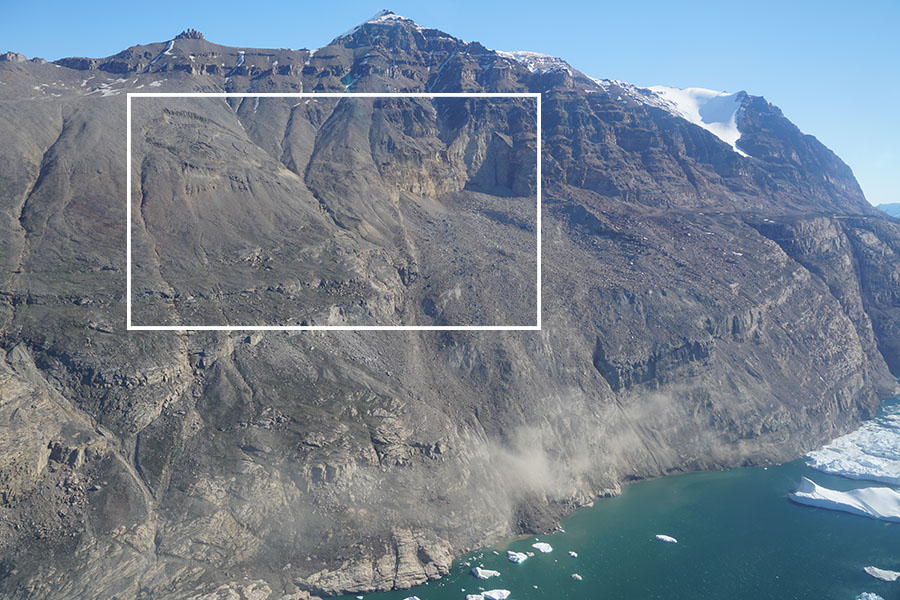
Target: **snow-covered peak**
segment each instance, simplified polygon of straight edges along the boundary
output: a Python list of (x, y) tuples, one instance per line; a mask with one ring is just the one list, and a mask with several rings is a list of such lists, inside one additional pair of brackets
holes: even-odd
[(741, 134), (737, 126), (737, 116), (747, 95), (744, 91), (733, 93), (721, 92), (700, 88), (688, 88), (682, 89), (665, 86), (653, 86), (648, 89), (662, 100), (661, 107), (709, 131), (728, 144), (741, 155), (748, 156), (736, 146)]
[(369, 24), (380, 24), (391, 25), (403, 22), (413, 25), (418, 29), (423, 28), (410, 19), (399, 15), (389, 10), (381, 10), (372, 17), (362, 22), (338, 36), (335, 40), (339, 40), (350, 36), (357, 32), (363, 26)]
[(563, 59), (549, 55), (527, 51), (516, 51), (512, 52), (502, 51), (494, 51), (499, 55), (505, 58), (519, 63), (524, 65), (531, 71), (542, 71), (556, 69), (570, 70), (569, 65)]

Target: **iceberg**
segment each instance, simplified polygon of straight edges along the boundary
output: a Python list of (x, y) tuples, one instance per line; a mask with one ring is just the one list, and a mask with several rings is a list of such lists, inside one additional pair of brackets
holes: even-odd
[(553, 549), (551, 545), (547, 543), (543, 542), (537, 542), (531, 546), (543, 553), (550, 553)]
[(868, 592), (863, 592), (856, 597), (856, 600), (884, 600), (882, 597), (874, 593)]
[(843, 476), (848, 478), (874, 481), (900, 486), (900, 403), (884, 407), (882, 414), (875, 419), (865, 423), (855, 431), (834, 440), (822, 448), (809, 454), (809, 466), (820, 471)]
[(896, 581), (900, 576), (900, 572), (882, 569), (872, 566), (868, 566), (863, 569), (864, 571), (871, 576), (884, 581)]
[(657, 540), (669, 543), (678, 543), (676, 538), (673, 537), (668, 535), (662, 534), (658, 534), (654, 536)]
[(483, 580), (492, 577), (501, 575), (501, 573), (497, 571), (488, 569), (484, 569), (480, 567), (476, 567), (471, 570), (471, 574), (477, 578)]
[(582, 576), (576, 573), (574, 573), (570, 576), (575, 580), (580, 581), (583, 579)]
[(483, 600), (483, 595), (481, 594), (467, 594), (466, 596), (466, 600)]
[(416, 596), (411, 596), (404, 599), (405, 600), (421, 600)]
[(845, 512), (877, 519), (894, 522), (900, 522), (900, 493), (890, 488), (882, 487), (861, 488), (847, 491), (832, 490), (818, 485), (804, 477), (797, 491), (789, 495), (791, 500), (801, 504)]
[(515, 563), (520, 563), (527, 560), (528, 556), (523, 553), (512, 551), (508, 551), (507, 554), (509, 561)]
[(569, 551), (568, 553), (571, 557), (575, 558), (579, 557), (578, 556), (577, 552), (573, 551)]
[(501, 589), (495, 589), (482, 592), (481, 596), (486, 600), (505, 600), (509, 597), (511, 593), (509, 590)]

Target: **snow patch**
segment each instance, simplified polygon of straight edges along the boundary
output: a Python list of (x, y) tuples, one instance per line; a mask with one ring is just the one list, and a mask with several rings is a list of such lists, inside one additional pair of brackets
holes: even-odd
[(747, 96), (745, 92), (730, 93), (697, 88), (688, 88), (682, 89), (665, 86), (653, 86), (648, 89), (663, 100), (663, 107), (675, 114), (709, 131), (728, 144), (738, 153), (744, 156), (749, 156), (737, 147), (737, 143), (741, 135), (736, 122), (744, 100)]
[(165, 48), (151, 60), (145, 68), (144, 71), (145, 72), (149, 71), (149, 68), (153, 65), (165, 55), (171, 55), (170, 52), (174, 45), (174, 40), (169, 40)]
[(872, 566), (868, 566), (864, 568), (865, 572), (873, 577), (881, 580), (890, 582), (895, 581), (900, 577), (900, 572), (882, 569)]
[(804, 477), (797, 491), (789, 495), (791, 500), (801, 504), (849, 513), (892, 522), (900, 522), (900, 492), (884, 487), (876, 487), (862, 488), (846, 491), (831, 490), (818, 485)]
[(510, 52), (497, 50), (496, 54), (509, 60), (522, 64), (532, 72), (547, 72), (555, 70), (562, 70), (571, 74), (571, 68), (565, 61), (560, 58), (549, 55), (527, 51), (516, 51)]
[(389, 10), (382, 10), (369, 19), (346, 31), (332, 41), (332, 43), (350, 36), (356, 33), (363, 26), (369, 24), (376, 24), (393, 25), (397, 23), (404, 22), (411, 24), (419, 31), (425, 29), (410, 19), (396, 14)]

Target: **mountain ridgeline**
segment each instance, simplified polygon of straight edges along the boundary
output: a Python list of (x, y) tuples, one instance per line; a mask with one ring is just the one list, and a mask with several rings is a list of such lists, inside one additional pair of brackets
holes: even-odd
[[(316, 51), (224, 47), (192, 31), (171, 41), (135, 46), (108, 58), (66, 58), (51, 64), (10, 53), (0, 56), (0, 493), (0, 594), (9, 598), (303, 598), (414, 585), (446, 573), (457, 554), (519, 532), (551, 530), (560, 515), (634, 480), (681, 471), (778, 462), (794, 458), (871, 417), (900, 374), (900, 222), (869, 206), (847, 165), (761, 97), (736, 93), (723, 125), (740, 133), (736, 142), (723, 140), (704, 109), (622, 82), (590, 78), (559, 59), (523, 52), (497, 52), (385, 11)], [(311, 323), (484, 323), (534, 315), (536, 114), (526, 101), (493, 104), (252, 97), (204, 100), (135, 98), (134, 161), (125, 165), (126, 92), (536, 92), (542, 94), (542, 331), (159, 332), (126, 330), (126, 171), (132, 169), (135, 319), (139, 324), (236, 323), (301, 319)]]

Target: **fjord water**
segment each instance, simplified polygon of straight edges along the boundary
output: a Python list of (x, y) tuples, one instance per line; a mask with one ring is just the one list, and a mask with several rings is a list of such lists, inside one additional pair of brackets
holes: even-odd
[[(406, 591), (366, 595), (366, 600), (400, 600), (414, 595), (423, 600), (463, 600), (467, 594), (498, 588), (511, 590), (510, 600), (564, 599), (583, 600), (604, 599), (779, 599), (854, 599), (862, 592), (873, 592), (888, 600), (900, 598), (900, 582), (883, 582), (863, 572), (865, 565), (900, 571), (900, 525), (839, 512), (794, 504), (787, 498), (805, 476), (830, 489), (845, 490), (873, 484), (815, 471), (802, 460), (779, 466), (676, 475), (629, 485), (619, 497), (598, 500), (593, 507), (581, 509), (563, 521), (564, 533), (524, 538), (469, 554), (455, 563), (450, 576)], [(479, 582), (468, 571), (478, 565), (501, 572), (501, 576)], [(507, 561), (506, 550), (536, 553), (519, 565)], [(544, 555), (530, 547), (538, 539), (551, 544), (554, 552)], [(668, 534), (679, 540), (676, 545), (655, 540), (655, 534)], [(581, 582), (570, 577), (575, 572), (582, 577)], [(900, 397), (888, 401), (895, 406)]]

